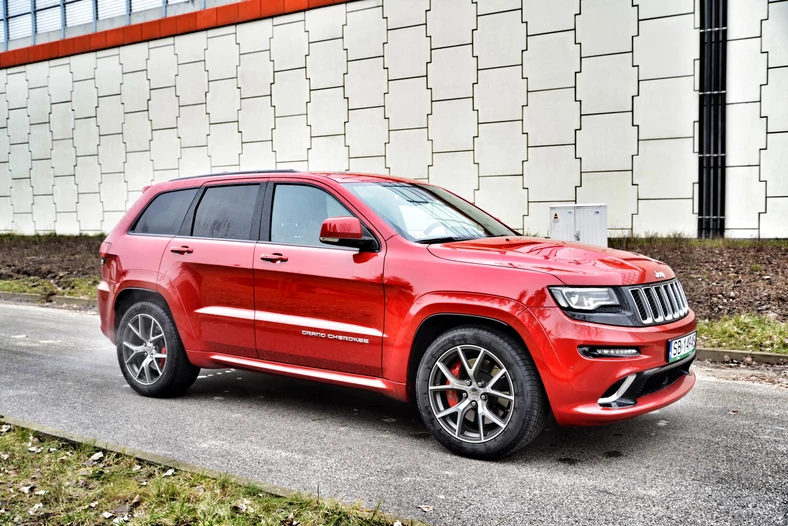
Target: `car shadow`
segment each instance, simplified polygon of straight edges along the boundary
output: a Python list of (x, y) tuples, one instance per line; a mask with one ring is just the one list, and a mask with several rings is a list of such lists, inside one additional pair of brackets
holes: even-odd
[[(298, 417), (344, 427), (351, 418), (354, 426), (362, 426), (375, 431), (384, 431), (403, 438), (423, 441), (435, 450), (451, 454), (434, 441), (422, 421), (416, 405), (397, 401), (374, 392), (273, 375), (229, 369), (216, 370), (203, 370), (199, 379), (182, 398), (198, 400), (218, 400), (225, 404), (240, 404), (252, 408), (262, 405), (288, 411)], [(650, 413), (631, 420), (599, 427), (560, 427), (550, 415), (543, 431), (534, 441), (522, 450), (503, 458), (498, 462), (513, 463), (553, 462), (569, 466), (624, 457), (641, 448), (653, 447), (664, 442), (667, 438), (660, 425), (661, 415)]]

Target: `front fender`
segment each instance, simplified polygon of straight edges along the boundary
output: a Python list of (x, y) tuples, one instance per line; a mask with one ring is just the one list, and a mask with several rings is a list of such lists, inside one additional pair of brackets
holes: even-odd
[(408, 379), (408, 368), (413, 342), (419, 328), (426, 319), (437, 314), (464, 315), (492, 319), (511, 326), (516, 320), (516, 316), (525, 308), (522, 304), (512, 299), (495, 296), (449, 291), (427, 293), (416, 299), (405, 314), (399, 316), (387, 307), (385, 337), (382, 357), (383, 377), (391, 381), (406, 384)]

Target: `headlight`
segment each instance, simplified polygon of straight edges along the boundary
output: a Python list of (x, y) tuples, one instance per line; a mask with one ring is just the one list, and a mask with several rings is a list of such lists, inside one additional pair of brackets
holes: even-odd
[(615, 291), (611, 288), (561, 287), (550, 287), (551, 292), (556, 301), (562, 308), (585, 311), (593, 311), (602, 306), (621, 306)]

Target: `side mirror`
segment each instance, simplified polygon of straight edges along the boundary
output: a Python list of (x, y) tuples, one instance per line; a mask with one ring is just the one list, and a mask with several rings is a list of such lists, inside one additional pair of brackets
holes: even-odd
[(377, 241), (371, 237), (365, 237), (360, 220), (354, 217), (335, 217), (326, 219), (321, 226), (320, 237), (320, 241), (325, 244), (357, 248), (363, 251), (377, 250), (378, 246)]

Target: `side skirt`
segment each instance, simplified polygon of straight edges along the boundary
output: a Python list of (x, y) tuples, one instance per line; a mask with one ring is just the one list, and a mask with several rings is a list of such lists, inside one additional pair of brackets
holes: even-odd
[(237, 356), (214, 353), (189, 351), (187, 353), (191, 362), (195, 365), (204, 368), (219, 368), (231, 366), (253, 371), (317, 381), (324, 383), (373, 391), (377, 392), (398, 400), (407, 401), (406, 385), (381, 378), (327, 370)]

